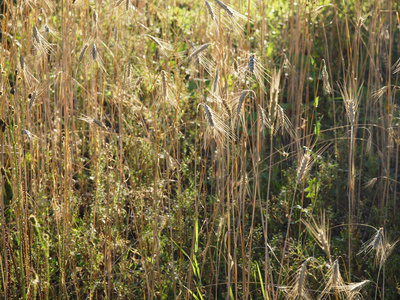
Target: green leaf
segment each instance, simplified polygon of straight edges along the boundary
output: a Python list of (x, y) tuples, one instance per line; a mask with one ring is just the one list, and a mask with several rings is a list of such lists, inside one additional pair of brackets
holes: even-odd
[[(263, 280), (262, 276), (261, 271), (257, 262), (256, 262), (258, 274), (259, 276), (261, 287), (262, 292), (264, 300), (266, 298), (266, 294), (265, 293)], [(269, 298), (267, 294), (267, 299), (269, 300)]]
[(312, 66), (315, 66), (315, 60), (314, 59), (310, 54), (310, 58)]
[(314, 105), (317, 109), (319, 102), (319, 97), (318, 95), (315, 99)]
[(317, 121), (317, 122), (314, 129), (316, 137), (319, 137), (321, 124), (320, 121)]
[(199, 234), (198, 225), (198, 219), (196, 219), (195, 226), (195, 244), (194, 253), (196, 254), (198, 251), (198, 232)]

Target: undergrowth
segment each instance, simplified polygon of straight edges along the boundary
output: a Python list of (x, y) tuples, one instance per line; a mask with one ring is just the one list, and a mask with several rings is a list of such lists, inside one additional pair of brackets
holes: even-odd
[(108, 1), (76, 0), (54, 1), (3, 1), (1, 5), (1, 69), (0, 104), (1, 214), (0, 299), (237, 299), (393, 299), (398, 297), (400, 260), (397, 244), (399, 233), (399, 125), (398, 74), (400, 64), (398, 3), (394, 1), (302, 1), (216, 0), (205, 1), (131, 0)]

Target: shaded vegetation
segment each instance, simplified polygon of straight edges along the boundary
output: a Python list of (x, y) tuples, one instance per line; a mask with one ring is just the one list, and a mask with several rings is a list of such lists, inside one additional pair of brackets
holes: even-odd
[(0, 299), (320, 299), (395, 299), (399, 292), (400, 251), (397, 242), (400, 235), (399, 206), (399, 159), (400, 141), (398, 81), (400, 66), (399, 4), (394, 1), (258, 1), (201, 1), (135, 0), (101, 1), (78, 0), (50, 1), (1, 1), (0, 176), (1, 194)]

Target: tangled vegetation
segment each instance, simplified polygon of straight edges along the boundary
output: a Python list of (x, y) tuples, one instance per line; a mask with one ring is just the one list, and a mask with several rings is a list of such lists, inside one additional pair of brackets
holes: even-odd
[(227, 0), (188, 1), (184, 0), (63, 0), (1, 0), (0, 153), (1, 177), (0, 299), (389, 299), (398, 298), (400, 261), (398, 241), (400, 234), (399, 204), (400, 172), (399, 77), (400, 66), (399, 3), (389, 0), (301, 0), (297, 1)]

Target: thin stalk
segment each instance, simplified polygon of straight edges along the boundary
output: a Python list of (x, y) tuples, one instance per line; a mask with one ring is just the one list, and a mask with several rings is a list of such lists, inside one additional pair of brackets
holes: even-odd
[[(378, 273), (376, 285), (375, 294), (375, 300), (377, 299), (378, 288), (379, 282), (380, 273), (380, 269), (379, 267)], [(380, 299), (384, 299), (383, 297)]]
[(19, 248), (19, 257), (21, 281), (21, 292), (24, 300), (27, 299), (25, 288), (25, 274), (24, 270), (23, 249), (22, 243), (23, 235), (22, 237), (23, 227), (22, 216), (23, 212), (23, 208), (21, 205), (20, 184), (19, 177), (19, 165), (17, 161), (17, 155), (16, 142), (14, 138), (11, 129), (11, 125), (9, 128), (9, 133), (12, 141), (14, 157), (14, 163), (16, 175), (17, 198), (17, 213), (19, 228), (19, 244), (18, 242)]
[[(4, 209), (4, 180), (2, 175), (0, 172), (0, 177), (1, 177), (0, 181), (1, 205), (2, 230), (2, 237), (4, 256), (4, 270), (5, 270), (3, 279), (4, 295), (5, 299), (7, 299), (8, 285), (8, 261), (7, 257), (8, 257), (7, 251), (6, 240), (6, 236), (8, 236), (5, 216)], [(1, 166), (4, 166), (4, 134), (0, 129), (0, 133), (1, 155)]]
[(352, 216), (352, 210), (354, 207), (354, 176), (353, 155), (353, 151), (354, 127), (352, 123), (351, 126), (351, 137), (350, 142), (349, 163), (348, 167), (350, 170), (349, 169), (349, 173), (348, 202), (349, 216), (348, 237), (348, 267), (349, 281), (351, 281), (351, 234), (352, 226), (351, 228)]
[(281, 266), (279, 274), (277, 283), (276, 300), (278, 299), (280, 288), (279, 290), (280, 281), (282, 273), (283, 265), (283, 261), (285, 257), (285, 253), (289, 235), (290, 226), (293, 210), (296, 194), (297, 191), (298, 181), (296, 181), (295, 189), (294, 192), (291, 205), (288, 221), (288, 223), (285, 240), (284, 242), (284, 246), (282, 251), (282, 255)]
[[(264, 234), (265, 240), (265, 260), (264, 289), (266, 297), (267, 297), (268, 286), (269, 282), (268, 277), (268, 267), (270, 270), (269, 255), (269, 251), (267, 243), (268, 243), (268, 219), (269, 203), (270, 185), (272, 173), (272, 169), (273, 149), (273, 133), (271, 129), (270, 140), (270, 151), (269, 170), (268, 174), (267, 193), (266, 203), (265, 222), (265, 230)], [(271, 275), (271, 287), (273, 287), (273, 279)]]
[(383, 283), (382, 290), (383, 288), (382, 295), (382, 299), (385, 299), (385, 263), (383, 266), (383, 272), (382, 270), (383, 274)]

